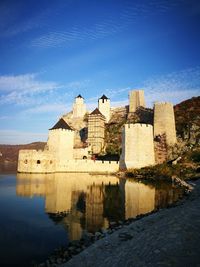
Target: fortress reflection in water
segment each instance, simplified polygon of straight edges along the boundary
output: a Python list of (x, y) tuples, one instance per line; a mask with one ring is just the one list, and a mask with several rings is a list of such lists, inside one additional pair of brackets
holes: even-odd
[[(120, 179), (114, 176), (104, 175), (92, 175), (85, 173), (68, 173), (46, 174), (23, 174), (17, 173), (17, 195), (23, 197), (45, 197), (45, 212), (49, 214), (49, 217), (57, 223), (61, 224), (66, 228), (70, 240), (76, 240), (81, 238), (82, 232), (85, 229), (90, 232), (98, 231), (101, 228), (107, 228), (110, 221), (115, 221), (127, 219), (142, 214), (149, 212), (159, 207), (165, 207), (166, 205), (175, 201), (180, 197), (181, 191), (174, 188), (169, 185), (160, 185), (155, 187), (151, 185), (147, 185), (139, 182)], [(59, 213), (59, 216), (55, 215)]]

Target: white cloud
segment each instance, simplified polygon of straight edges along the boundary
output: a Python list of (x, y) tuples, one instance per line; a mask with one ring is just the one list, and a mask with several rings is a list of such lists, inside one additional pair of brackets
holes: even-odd
[[(46, 103), (60, 104), (60, 105), (67, 102), (69, 98), (73, 96), (74, 92), (78, 90), (82, 90), (86, 88), (90, 82), (90, 80), (74, 81), (69, 82), (65, 84), (61, 84), (56, 82), (50, 81), (42, 81), (38, 78), (39, 74), (32, 74), (28, 73), (23, 75), (8, 75), (0, 76), (0, 105), (7, 104), (15, 104), (21, 106), (37, 106), (46, 105)], [(65, 92), (63, 94), (62, 89), (65, 89)]]
[(0, 91), (5, 92), (11, 92), (15, 91), (19, 92), (20, 91), (24, 93), (25, 94), (26, 93), (43, 92), (60, 88), (60, 85), (54, 82), (48, 82), (40, 81), (37, 79), (38, 74), (31, 74), (27, 73), (29, 74), (19, 75), (8, 75), (0, 76)]
[(46, 141), (47, 139), (47, 133), (38, 133), (21, 131), (11, 130), (0, 130), (0, 144), (25, 144), (38, 141)]
[[(26, 110), (25, 112), (31, 114), (29, 113), (33, 114), (40, 113), (38, 114), (47, 113), (58, 113), (62, 114), (62, 113), (66, 112), (67, 106), (67, 104), (45, 104), (47, 105), (42, 105), (31, 108)], [(71, 104), (70, 105), (71, 107)]]

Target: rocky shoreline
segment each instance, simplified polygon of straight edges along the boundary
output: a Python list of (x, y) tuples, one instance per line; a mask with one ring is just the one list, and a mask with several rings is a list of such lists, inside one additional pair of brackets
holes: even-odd
[[(135, 218), (130, 218), (124, 221), (110, 222), (109, 229), (101, 229), (95, 233), (90, 233), (84, 232), (81, 239), (69, 242), (68, 247), (61, 247), (55, 250), (53, 254), (43, 263), (34, 266), (46, 267), (47, 266), (61, 266), (59, 265), (68, 266), (83, 266), (91, 266), (89, 265), (77, 265), (77, 260), (75, 264), (73, 263), (74, 259), (79, 258), (78, 254), (87, 253), (88, 249), (97, 245), (101, 239), (104, 242), (108, 242), (108, 240), (112, 239), (112, 236), (117, 234), (120, 242), (131, 240), (133, 237), (132, 233), (126, 228), (139, 222), (142, 226), (142, 221), (146, 218), (153, 216), (158, 216), (162, 209), (157, 209), (159, 210), (154, 210), (146, 214), (139, 215)], [(166, 209), (177, 207), (181, 205), (186, 202), (190, 192), (192, 191), (193, 187), (192, 185), (185, 182), (180, 179), (174, 179), (174, 183), (180, 186), (184, 187), (184, 198), (174, 203), (167, 205)], [(140, 225), (140, 232), (142, 231), (143, 227)]]

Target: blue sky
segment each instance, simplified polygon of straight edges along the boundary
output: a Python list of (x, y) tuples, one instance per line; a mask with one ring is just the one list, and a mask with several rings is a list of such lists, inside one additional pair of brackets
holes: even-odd
[(153, 101), (170, 101), (175, 104), (190, 97), (199, 95), (200, 89), (200, 4), (199, 0), (101, 0), (59, 0), (55, 1), (47, 0), (4, 0), (0, 0), (0, 7), (0, 143), (15, 144), (46, 140), (49, 129), (61, 115), (71, 110), (74, 97), (80, 93), (84, 96), (88, 109), (91, 110), (96, 107), (98, 97), (105, 93), (111, 100), (112, 106), (122, 106), (128, 103), (128, 91), (132, 89), (144, 89), (147, 104), (151, 108)]

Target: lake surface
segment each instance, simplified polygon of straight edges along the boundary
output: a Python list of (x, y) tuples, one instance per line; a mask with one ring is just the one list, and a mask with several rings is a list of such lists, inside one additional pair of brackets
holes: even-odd
[(182, 191), (167, 184), (160, 184), (155, 186), (129, 180), (120, 179), (114, 176), (73, 173), (63, 174), (57, 174), (5, 174), (0, 175), (0, 205), (1, 209), (0, 234), (0, 265), (3, 266), (7, 264), (23, 266), (28, 266), (34, 261), (39, 262), (45, 260), (54, 249), (62, 245), (67, 245), (70, 240), (76, 240), (81, 238), (83, 231), (94, 232), (102, 228), (107, 228), (110, 221), (115, 221), (122, 220), (152, 211), (156, 208), (163, 207), (179, 199), (182, 195)]

